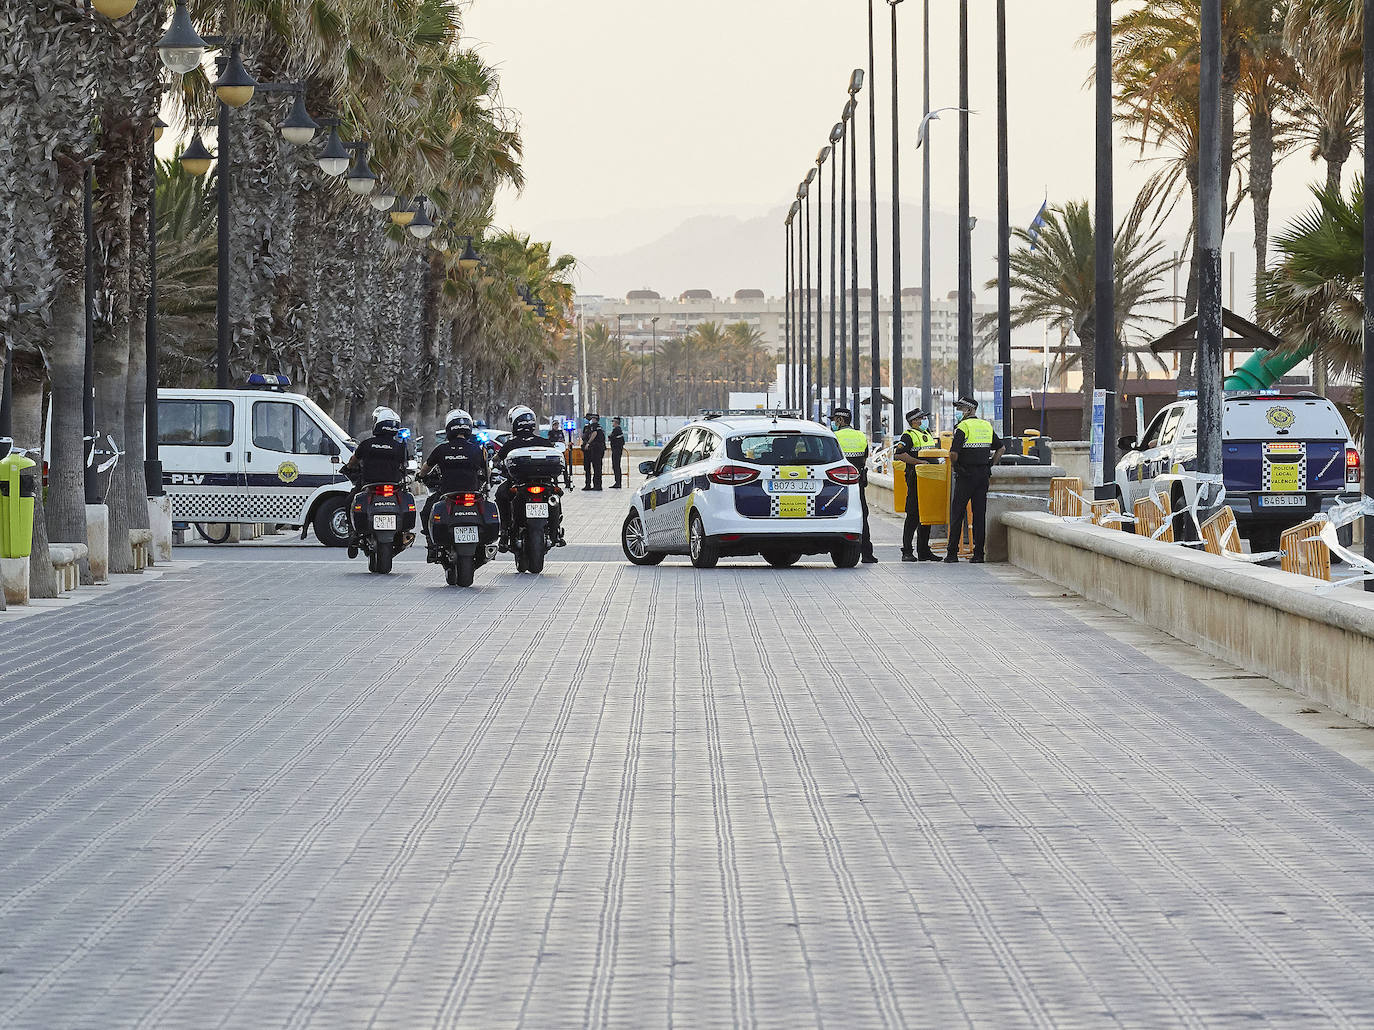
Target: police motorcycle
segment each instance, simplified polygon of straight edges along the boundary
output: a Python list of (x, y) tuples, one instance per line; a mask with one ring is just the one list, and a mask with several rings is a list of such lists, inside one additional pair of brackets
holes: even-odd
[[(496, 557), (500, 523), (498, 508), (487, 493), (488, 483), (480, 483), (476, 489), (447, 492), (439, 495), (428, 514), (428, 533), (439, 563), (445, 568), (447, 585), (467, 587), (473, 584), (475, 571)], [(451, 431), (456, 426), (472, 426), (471, 417), (464, 411), (457, 410), (449, 414), (445, 424)], [(440, 489), (442, 471), (436, 467), (428, 471), (424, 482), (433, 489)]]
[[(550, 549), (564, 544), (561, 521), (563, 454), (540, 437), (533, 437), (543, 445), (523, 446), (507, 454), (498, 471), (510, 501), (511, 523), (508, 529), (508, 545), (515, 558), (517, 572), (537, 574), (543, 571), (545, 556)], [(532, 428), (535, 416), (526, 408), (513, 409), (512, 424), (516, 421), (514, 413), (519, 412), (521, 418), (528, 418)]]
[(408, 473), (414, 471), (415, 465), (405, 452), (405, 443), (398, 438), (401, 429), (399, 415), (387, 408), (378, 408), (374, 413), (374, 436), (361, 442), (352, 459), (342, 470), (355, 487), (349, 511), (352, 534), (347, 551), (349, 559), (355, 558), (360, 551), (368, 556), (368, 571), (375, 574), (390, 574), (395, 556), (414, 543), (417, 517), (415, 496), (409, 491), (410, 475), (404, 474), (398, 482), (369, 481), (364, 464), (373, 450), (385, 452), (391, 446), (401, 447), (401, 466)]

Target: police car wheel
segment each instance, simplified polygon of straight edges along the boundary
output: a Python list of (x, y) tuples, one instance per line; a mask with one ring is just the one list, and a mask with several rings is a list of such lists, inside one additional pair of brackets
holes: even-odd
[(654, 566), (662, 562), (665, 556), (661, 553), (651, 552), (648, 548), (647, 534), (644, 528), (641, 516), (635, 512), (631, 512), (624, 521), (622, 528), (622, 549), (628, 561), (638, 566)]
[(843, 543), (832, 549), (831, 553), (832, 561), (837, 568), (854, 568), (859, 564), (862, 554), (861, 545), (857, 543)]
[(698, 513), (693, 512), (689, 526), (689, 543), (691, 563), (696, 569), (712, 569), (717, 565), (719, 558), (718, 547), (710, 541), (705, 532), (703, 521)]
[(771, 567), (778, 568), (786, 568), (796, 564), (801, 559), (801, 553), (793, 551), (767, 551), (762, 555)]
[(316, 511), (313, 521), (315, 534), (320, 543), (329, 547), (342, 547), (347, 545), (349, 532), (347, 512), (347, 500), (342, 497), (334, 497), (323, 500)]

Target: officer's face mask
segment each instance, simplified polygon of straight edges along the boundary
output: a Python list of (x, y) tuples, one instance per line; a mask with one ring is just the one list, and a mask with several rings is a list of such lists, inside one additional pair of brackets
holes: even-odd
[(930, 422), (928, 418), (924, 418), (920, 420), (920, 429), (924, 431), (924, 430), (928, 430)]
[(963, 420), (965, 416), (964, 412), (960, 410), (956, 410), (954, 414), (954, 424), (957, 425)]

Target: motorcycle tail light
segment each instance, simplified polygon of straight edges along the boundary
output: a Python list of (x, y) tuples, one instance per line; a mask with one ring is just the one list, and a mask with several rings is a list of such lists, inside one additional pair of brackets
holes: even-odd
[(460, 502), (461, 506), (466, 507), (475, 507), (477, 503), (477, 495), (470, 493), (461, 495)]
[(391, 484), (383, 484), (374, 488), (374, 493), (378, 496), (391, 498), (395, 496), (396, 490), (395, 486)]
[(1358, 484), (1360, 477), (1360, 459), (1359, 452), (1353, 448), (1347, 448), (1346, 453), (1346, 480), (1347, 484)]
[(543, 494), (546, 489), (542, 486), (532, 486), (527, 489), (530, 494), (539, 495)]
[(752, 482), (759, 477), (759, 471), (747, 467), (731, 465), (722, 465), (708, 474), (708, 478), (711, 482), (723, 485), (739, 486)]
[(838, 484), (851, 485), (860, 481), (860, 474), (857, 468), (851, 465), (846, 465), (830, 469), (826, 473), (828, 479)]

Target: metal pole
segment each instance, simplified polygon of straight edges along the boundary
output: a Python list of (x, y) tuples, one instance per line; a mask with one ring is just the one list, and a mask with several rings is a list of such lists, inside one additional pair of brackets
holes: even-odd
[(792, 330), (791, 309), (791, 275), (792, 229), (793, 219), (790, 213), (785, 222), (784, 301), (784, 405), (790, 405), (790, 383), (789, 372), (791, 361)]
[(894, 403), (894, 426), (902, 423), (903, 403), (903, 348), (900, 215), (899, 118), (898, 75), (899, 70), (897, 6), (902, 0), (888, 0), (890, 8), (891, 43), (892, 227), (893, 278), (892, 371), (892, 384)]
[(1221, 0), (1202, 0), (1201, 13), (1198, 247), (1200, 256), (1198, 314), (1198, 470), (1206, 475), (1222, 473), (1222, 316), (1221, 250), (1224, 214), (1221, 201), (1220, 144)]
[(828, 374), (829, 394), (827, 399), (829, 408), (833, 409), (836, 403), (836, 357), (837, 353), (836, 330), (837, 245), (836, 232), (836, 206), (838, 174), (843, 165), (832, 166), (830, 197), (830, 285), (829, 308), (829, 349)]
[(1095, 388), (1106, 391), (1102, 477), (1104, 486), (1113, 482), (1116, 457), (1117, 352), (1115, 335), (1114, 256), (1114, 195), (1111, 36), (1111, 0), (1096, 0), (1096, 188), (1095, 235)]
[(145, 450), (144, 471), (146, 492), (150, 498), (164, 495), (162, 468), (159, 450), (159, 413), (158, 409), (159, 351), (157, 289), (157, 209), (156, 205), (157, 163), (155, 148), (149, 145), (149, 172), (150, 178), (148, 228), (149, 280), (145, 336), (146, 373), (145, 402)]
[(810, 244), (811, 225), (810, 210), (810, 190), (808, 189), (804, 204), (804, 235), (803, 243), (805, 276), (804, 287), (805, 296), (804, 355), (799, 372), (802, 377), (800, 398), (806, 418), (810, 418), (811, 400), (811, 378), (809, 366), (811, 358), (813, 319), (812, 314), (811, 279), (812, 256)]
[(656, 372), (657, 344), (657, 335), (656, 328), (659, 318), (656, 316), (651, 319), (652, 337), (653, 387), (654, 396), (652, 405), (653, 415), (653, 434), (656, 445), (658, 439), (657, 424), (658, 419), (657, 388), (658, 383)]
[(875, 443), (881, 442), (882, 434), (881, 364), (880, 349), (880, 318), (877, 217), (878, 209), (876, 154), (876, 96), (874, 23), (874, 0), (868, 0), (868, 80), (871, 85), (868, 112), (869, 120), (870, 240), (870, 281), (871, 287), (870, 308), (871, 360), (870, 437)]
[(968, 0), (960, 0), (959, 37), (959, 87), (960, 91), (958, 181), (958, 359), (957, 390), (960, 395), (972, 396), (974, 389), (973, 358), (973, 294), (971, 239), (969, 129), (969, 23)]
[(1002, 433), (1011, 436), (1011, 318), (1009, 268), (1010, 226), (1007, 66), (1006, 0), (996, 0), (998, 123), (997, 127), (998, 167), (998, 361), (1003, 367), (1000, 402), (1003, 414)]
[(93, 166), (88, 165), (85, 173), (83, 204), (84, 235), (85, 241), (84, 295), (85, 345), (83, 387), (84, 484), (85, 504), (101, 504), (96, 481), (95, 463), (91, 459), (95, 440), (94, 371), (94, 336), (95, 268), (93, 232)]
[(7, 334), (5, 338), (5, 347), (3, 377), (0, 381), (0, 438), (12, 438), (13, 364), (15, 352), (11, 337)]
[(852, 141), (849, 148), (850, 214), (849, 220), (850, 236), (850, 275), (852, 332), (851, 355), (851, 391), (853, 418), (853, 425), (857, 428), (862, 426), (860, 419), (860, 355), (859, 268), (857, 214), (858, 190), (857, 170), (858, 136), (857, 121), (854, 117), (854, 108), (851, 108), (850, 124)]
[(230, 220), (229, 207), (231, 183), (231, 144), (228, 106), (221, 102), (218, 106), (217, 174), (217, 352), (216, 385), (217, 389), (230, 389), (229, 365), (231, 344), (229, 263), (230, 259)]
[[(922, 200), (921, 284), (922, 292), (921, 339), (922, 374), (921, 379), (921, 407), (929, 412), (932, 402), (932, 315), (931, 230), (931, 143), (929, 122), (925, 122), (927, 131), (922, 150), (922, 167), (923, 171)], [(923, 117), (930, 114), (930, 0), (923, 0)]]
[[(1374, 296), (1374, 222), (1374, 206), (1366, 203), (1364, 207), (1364, 267), (1363, 402), (1363, 448), (1364, 502), (1367, 507), (1374, 503), (1374, 397), (1370, 394), (1374, 381)], [(1366, 30), (1363, 43), (1364, 107), (1364, 182), (1374, 182), (1374, 106), (1374, 35)], [(1364, 557), (1374, 562), (1374, 513), (1366, 513), (1364, 520)], [(1363, 0), (1364, 26), (1374, 25), (1374, 0)], [(1374, 580), (1365, 580), (1365, 591), (1374, 591)]]
[(814, 393), (808, 395), (807, 419), (815, 418), (815, 410), (819, 407), (823, 383), (822, 375), (824, 360), (824, 343), (825, 323), (824, 319), (825, 273), (824, 246), (825, 242), (824, 223), (824, 209), (823, 160), (817, 160), (817, 204), (815, 261), (816, 281), (816, 331), (814, 335), (814, 354), (813, 375), (808, 377), (808, 386), (814, 381)]
[[(839, 198), (839, 255), (838, 266), (839, 336), (838, 355), (840, 363), (838, 375), (840, 407), (848, 407), (847, 373), (848, 359), (848, 326), (847, 319), (848, 301), (846, 296), (847, 216), (846, 198), (848, 186), (848, 161), (849, 112), (847, 108), (841, 124), (840, 152), (838, 170), (840, 179)], [(832, 307), (836, 284), (832, 282)], [(836, 374), (832, 368), (832, 384)], [(832, 367), (836, 361), (832, 353)]]

